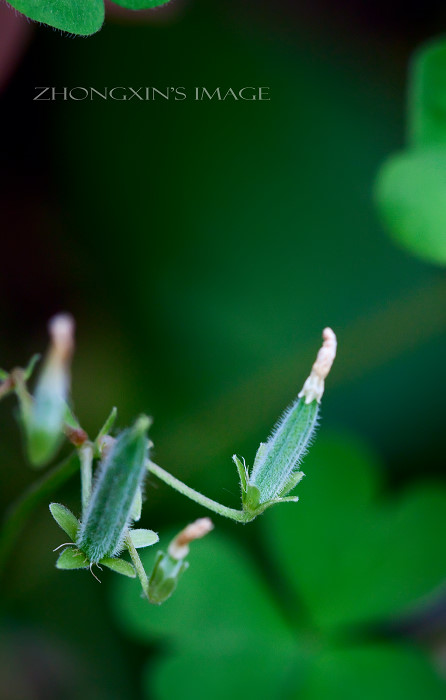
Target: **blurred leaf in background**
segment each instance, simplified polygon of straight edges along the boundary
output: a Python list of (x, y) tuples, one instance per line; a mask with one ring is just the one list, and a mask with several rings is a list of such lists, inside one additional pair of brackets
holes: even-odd
[(413, 61), (410, 75), (408, 124), (409, 142), (407, 150), (390, 158), (383, 167), (378, 178), (376, 194), (379, 208), (385, 223), (395, 240), (410, 252), (424, 260), (441, 265), (446, 264), (446, 41), (442, 39), (429, 43), (417, 52)]
[(380, 469), (372, 455), (357, 440), (334, 436), (319, 440), (305, 461), (307, 483), (299, 505), (276, 509), (262, 519), (268, 554), (262, 570), (236, 542), (215, 533), (195, 548), (190, 567), (175, 598), (161, 608), (151, 609), (126, 580), (114, 580), (112, 606), (124, 631), (142, 641), (162, 641), (162, 657), (149, 663), (145, 674), (146, 696), (158, 699), (226, 697), (295, 698), (301, 700), (330, 700), (359, 697), (388, 700), (418, 700), (422, 697), (443, 699), (446, 688), (426, 652), (406, 639), (376, 637), (377, 625), (402, 616), (439, 587), (445, 576), (446, 489), (438, 484), (419, 485), (393, 498), (381, 494)]

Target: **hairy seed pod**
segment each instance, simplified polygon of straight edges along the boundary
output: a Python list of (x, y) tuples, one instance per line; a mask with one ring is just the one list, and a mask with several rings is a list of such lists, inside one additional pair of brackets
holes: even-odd
[(132, 427), (121, 433), (114, 443), (112, 448), (99, 467), (92, 494), (81, 525), (76, 542), (77, 547), (83, 552), (91, 563), (98, 563), (102, 558), (115, 556), (122, 547), (124, 537), (132, 516), (132, 507), (147, 470), (146, 463), (149, 442), (147, 432), (150, 422), (146, 416), (141, 416)]
[(284, 496), (304, 475), (296, 470), (311, 443), (317, 423), (319, 404), (324, 391), (324, 382), (330, 370), (336, 354), (336, 336), (330, 328), (325, 328), (323, 332), (323, 342), (309, 376), (296, 400), (276, 424), (272, 434), (266, 443), (260, 443), (249, 480), (249, 486), (258, 489), (257, 495), (260, 505), (273, 499)]

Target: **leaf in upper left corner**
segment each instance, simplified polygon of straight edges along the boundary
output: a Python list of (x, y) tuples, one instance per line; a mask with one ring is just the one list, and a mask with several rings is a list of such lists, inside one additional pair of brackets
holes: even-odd
[(51, 0), (51, 2), (35, 0), (10, 0), (10, 4), (17, 10), (31, 19), (70, 33), (86, 36), (97, 32), (102, 26), (104, 19), (104, 5), (103, 0)]

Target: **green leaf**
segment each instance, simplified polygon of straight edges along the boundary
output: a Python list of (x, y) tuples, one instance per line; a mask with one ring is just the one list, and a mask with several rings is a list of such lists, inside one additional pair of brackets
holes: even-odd
[(96, 32), (101, 28), (104, 18), (104, 7), (103, 0), (13, 0), (9, 3), (16, 9), (31, 19), (70, 33), (82, 35), (90, 35)]
[(312, 665), (302, 691), (292, 695), (297, 700), (359, 700), (378, 700), (419, 700), (424, 697), (433, 700), (441, 700), (445, 697), (446, 686), (435, 671), (427, 656), (416, 648), (399, 645), (381, 644), (328, 651), (320, 655)]
[(142, 548), (150, 546), (158, 542), (159, 538), (158, 534), (152, 530), (146, 529), (135, 529), (130, 531), (130, 536), (132, 541), (135, 548)]
[(70, 510), (61, 504), (55, 503), (51, 503), (49, 507), (51, 514), (57, 523), (71, 539), (75, 542), (80, 524), (78, 520)]
[(249, 698), (255, 698), (259, 700), (288, 698), (289, 687), (298, 688), (307, 663), (306, 654), (301, 652), (296, 644), (281, 644), (277, 638), (272, 637), (269, 642), (249, 648), (235, 654), (202, 654), (186, 651), (181, 654), (169, 654), (154, 667), (152, 661), (147, 666), (143, 679), (146, 699), (155, 697), (159, 700), (210, 700), (221, 700)]
[(446, 147), (417, 150), (398, 154), (390, 158), (384, 165), (379, 174), (376, 189), (376, 199), (383, 220), (396, 242), (411, 253), (429, 262), (444, 265), (446, 262)]
[(0, 369), (0, 378), (1, 380), (5, 380), (9, 377), (9, 373), (2, 369)]
[(310, 476), (304, 483), (298, 508), (275, 508), (263, 517), (270, 543), (278, 562), (286, 567), (290, 581), (307, 606), (316, 626), (331, 628), (387, 619), (402, 614), (439, 586), (444, 579), (446, 555), (446, 490), (440, 486), (420, 486), (406, 493), (393, 503), (375, 499), (378, 470), (366, 450), (353, 442), (322, 439), (314, 447), (308, 458)]
[(446, 42), (442, 39), (431, 42), (415, 53), (411, 75), (409, 97), (409, 127), (410, 145), (415, 148), (438, 145), (446, 147)]
[(113, 0), (114, 3), (120, 6), (130, 9), (134, 10), (149, 9), (159, 7), (168, 3), (170, 1), (168, 0)]
[[(195, 542), (188, 558), (191, 566), (180, 582), (176, 594), (162, 606), (147, 610), (147, 601), (142, 599), (137, 587), (122, 579), (114, 581), (113, 596), (113, 607), (120, 625), (131, 635), (143, 640), (172, 639), (177, 647), (189, 652), (217, 654), (235, 654), (251, 646), (256, 650), (266, 643), (269, 647), (273, 638), (276, 644), (293, 644), (293, 636), (271, 596), (269, 590), (246, 552), (233, 541), (215, 532), (212, 537)], [(156, 553), (149, 549), (141, 554), (145, 571), (152, 571)], [(168, 543), (176, 533), (172, 533), (164, 540)]]
[(70, 547), (62, 551), (56, 563), (56, 567), (59, 569), (69, 570), (73, 569), (84, 569), (89, 568), (89, 562), (85, 555), (75, 548)]
[(136, 571), (131, 563), (119, 558), (111, 558), (107, 557), (102, 559), (101, 559), (99, 563), (107, 567), (111, 570), (115, 572), (123, 575), (130, 578), (136, 578)]

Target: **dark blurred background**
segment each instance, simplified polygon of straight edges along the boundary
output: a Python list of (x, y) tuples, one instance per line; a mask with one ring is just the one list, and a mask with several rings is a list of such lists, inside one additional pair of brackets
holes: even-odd
[[(446, 29), (446, 11), (443, 1), (264, 2), (257, 0), (181, 0), (148, 15), (111, 12), (101, 33), (83, 40), (20, 21), (3, 3), (0, 17), (3, 47), (15, 33), (11, 49), (0, 54), (5, 66), (1, 99), (0, 226), (0, 365), (10, 369), (46, 346), (46, 320), (58, 310), (71, 310), (77, 321), (77, 348), (73, 371), (73, 398), (81, 422), (93, 435), (114, 404), (122, 427), (143, 410), (154, 417), (155, 461), (212, 497), (237, 508), (238, 490), (231, 455), (237, 451), (251, 463), (257, 446), (283, 408), (295, 397), (309, 371), (325, 324), (338, 333), (339, 354), (324, 397), (321, 429), (348, 433), (366, 441), (385, 465), (388, 488), (397, 490), (423, 476), (443, 476), (443, 402), (446, 287), (443, 272), (397, 248), (380, 225), (373, 203), (374, 176), (383, 160), (404, 143), (407, 66), (415, 47)], [(0, 641), (5, 698), (76, 698), (81, 675), (84, 697), (139, 697), (139, 668), (148, 651), (121, 634), (110, 617), (105, 581), (100, 588), (81, 574), (63, 575), (53, 568), (58, 533), (44, 506), (26, 527), (2, 583), (4, 642)], [(270, 86), (271, 101), (177, 102), (33, 101), (36, 86), (118, 86), (226, 87)], [(1, 505), (4, 510), (35, 477), (25, 462), (9, 399), (0, 405)], [(155, 482), (149, 486), (144, 524), (155, 529), (199, 516), (202, 510)], [(78, 510), (78, 485), (66, 486), (57, 498)], [(256, 548), (256, 525), (236, 532), (247, 547)], [(230, 533), (236, 525), (218, 522)]]

